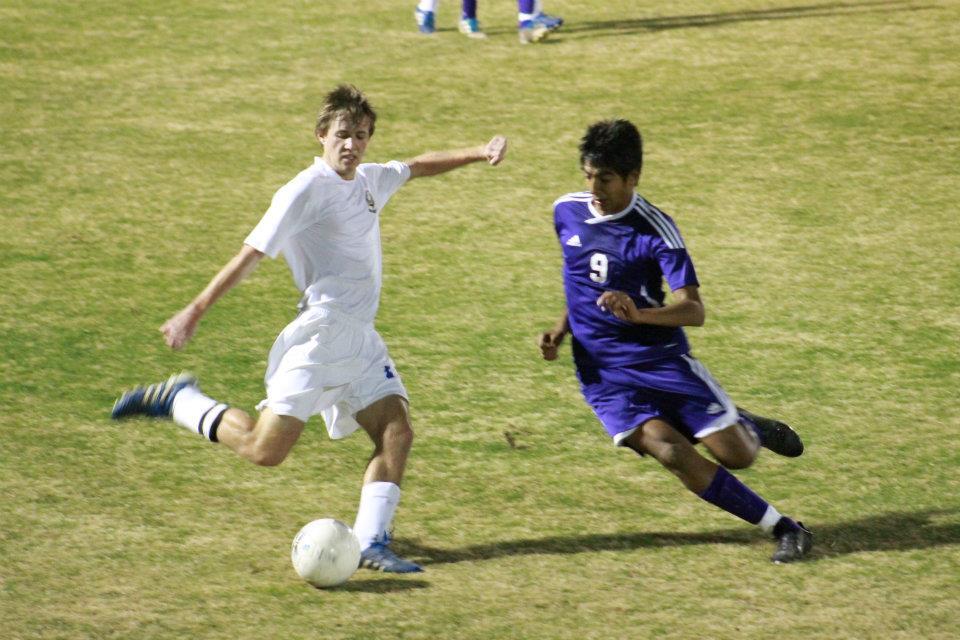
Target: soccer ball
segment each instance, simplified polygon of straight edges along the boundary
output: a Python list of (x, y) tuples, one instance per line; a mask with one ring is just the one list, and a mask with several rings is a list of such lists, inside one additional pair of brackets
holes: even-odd
[(350, 527), (340, 521), (329, 518), (325, 518), (312, 521), (303, 527), (295, 537), (292, 544), (291, 557), (293, 566), (298, 575), (312, 585), (321, 588), (337, 586), (347, 581), (358, 568), (361, 554), (359, 542)]

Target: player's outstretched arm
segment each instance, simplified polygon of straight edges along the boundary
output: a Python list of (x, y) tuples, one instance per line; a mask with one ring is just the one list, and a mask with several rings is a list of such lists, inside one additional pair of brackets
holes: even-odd
[(550, 361), (557, 359), (558, 355), (558, 349), (564, 338), (569, 331), (569, 327), (568, 312), (564, 313), (552, 329), (541, 334), (539, 341), (539, 346), (543, 359)]
[(160, 329), (164, 336), (166, 344), (173, 349), (180, 349), (192, 338), (202, 317), (215, 302), (253, 271), (264, 254), (245, 244), (242, 249), (224, 266), (197, 297), (189, 304), (165, 322)]
[(424, 177), (437, 175), (474, 162), (484, 161), (493, 166), (498, 165), (505, 156), (507, 148), (507, 138), (497, 135), (484, 145), (455, 150), (427, 152), (405, 162), (410, 168), (411, 178)]

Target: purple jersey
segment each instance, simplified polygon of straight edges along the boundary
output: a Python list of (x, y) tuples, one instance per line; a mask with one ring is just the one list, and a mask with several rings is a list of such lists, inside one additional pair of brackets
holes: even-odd
[(637, 194), (625, 211), (607, 216), (592, 206), (590, 192), (566, 194), (556, 201), (554, 207), (555, 228), (563, 252), (563, 276), (575, 361), (578, 367), (615, 367), (645, 362), (688, 353), (689, 347), (684, 331), (680, 328), (637, 325), (623, 321), (597, 306), (596, 301), (604, 291), (623, 291), (630, 295), (638, 308), (652, 308), (664, 305), (663, 280), (672, 290), (699, 285), (694, 268), (679, 231), (672, 219)]

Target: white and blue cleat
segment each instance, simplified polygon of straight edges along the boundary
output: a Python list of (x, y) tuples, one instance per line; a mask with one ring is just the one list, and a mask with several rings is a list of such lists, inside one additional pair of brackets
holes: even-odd
[(480, 28), (478, 20), (475, 18), (462, 18), (459, 23), (459, 32), (470, 38), (477, 39), (483, 39), (487, 37), (485, 33)]
[(116, 420), (131, 416), (140, 415), (155, 417), (169, 417), (171, 414), (173, 399), (181, 390), (188, 386), (193, 386), (197, 384), (197, 378), (193, 374), (186, 372), (173, 375), (165, 381), (145, 386), (139, 386), (124, 392), (114, 405), (110, 416)]
[(390, 536), (384, 536), (383, 540), (375, 542), (361, 552), (360, 567), (376, 570), (388, 573), (414, 573), (423, 571), (422, 566), (398, 556), (389, 548)]
[(415, 10), (415, 19), (420, 33), (426, 35), (431, 35), (436, 32), (435, 19), (435, 13), (432, 11), (423, 11), (418, 6)]
[(552, 16), (543, 13), (539, 13), (532, 20), (535, 26), (539, 26), (550, 32), (555, 31), (561, 27), (564, 23), (563, 18), (556, 16)]
[(562, 18), (548, 15), (543, 13), (539, 13), (530, 20), (524, 20), (518, 23), (519, 35), (521, 44), (527, 44), (539, 42), (545, 39), (548, 35), (561, 27), (564, 22)]
[(539, 42), (546, 38), (551, 31), (541, 25), (537, 25), (534, 20), (525, 20), (518, 23), (519, 39), (521, 44), (529, 44)]

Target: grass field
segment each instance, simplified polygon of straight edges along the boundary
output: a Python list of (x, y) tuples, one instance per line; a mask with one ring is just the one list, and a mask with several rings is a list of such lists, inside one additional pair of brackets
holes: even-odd
[[(6, 0), (0, 11), (0, 638), (172, 638), (955, 638), (960, 617), (960, 455), (957, 448), (960, 326), (960, 225), (960, 3), (950, 0), (765, 0), (657, 2), (546, 0), (568, 23), (551, 42), (525, 48), (516, 43), (513, 2), (480, 3), (488, 41), (470, 41), (456, 32), (457, 3), (443, 0), (437, 37), (420, 38), (411, 25), (413, 0), (183, 2)], [(317, 418), (282, 467), (262, 470), (167, 423), (110, 423), (106, 414), (120, 388), (185, 368), (198, 372), (209, 394), (250, 410), (261, 397), (266, 352), (298, 299), (282, 260), (266, 262), (206, 317), (193, 344), (177, 354), (164, 348), (156, 327), (193, 296), (236, 250), (277, 189), (319, 153), (310, 133), (321, 96), (341, 80), (367, 90), (381, 115), (367, 159), (382, 161), (509, 136), (511, 152), (501, 168), (472, 167), (403, 188), (382, 216), (386, 283), (378, 323), (411, 393), (417, 439), (396, 524), (397, 549), (426, 564), (425, 574), (396, 578), (361, 570), (344, 588), (318, 592), (299, 581), (289, 564), (289, 542), (303, 522), (328, 515), (352, 522), (368, 444), (361, 435), (333, 444)], [(558, 195), (582, 188), (575, 145), (589, 121), (627, 116), (642, 128), (648, 149), (640, 192), (677, 218), (697, 265), (709, 321), (689, 333), (696, 352), (740, 404), (789, 419), (804, 435), (809, 451), (797, 461), (766, 455), (739, 477), (815, 531), (817, 545), (808, 563), (774, 567), (767, 560), (773, 546), (754, 529), (694, 498), (655, 463), (614, 449), (580, 397), (565, 348), (561, 363), (540, 362), (534, 339), (563, 309), (550, 205)]]

